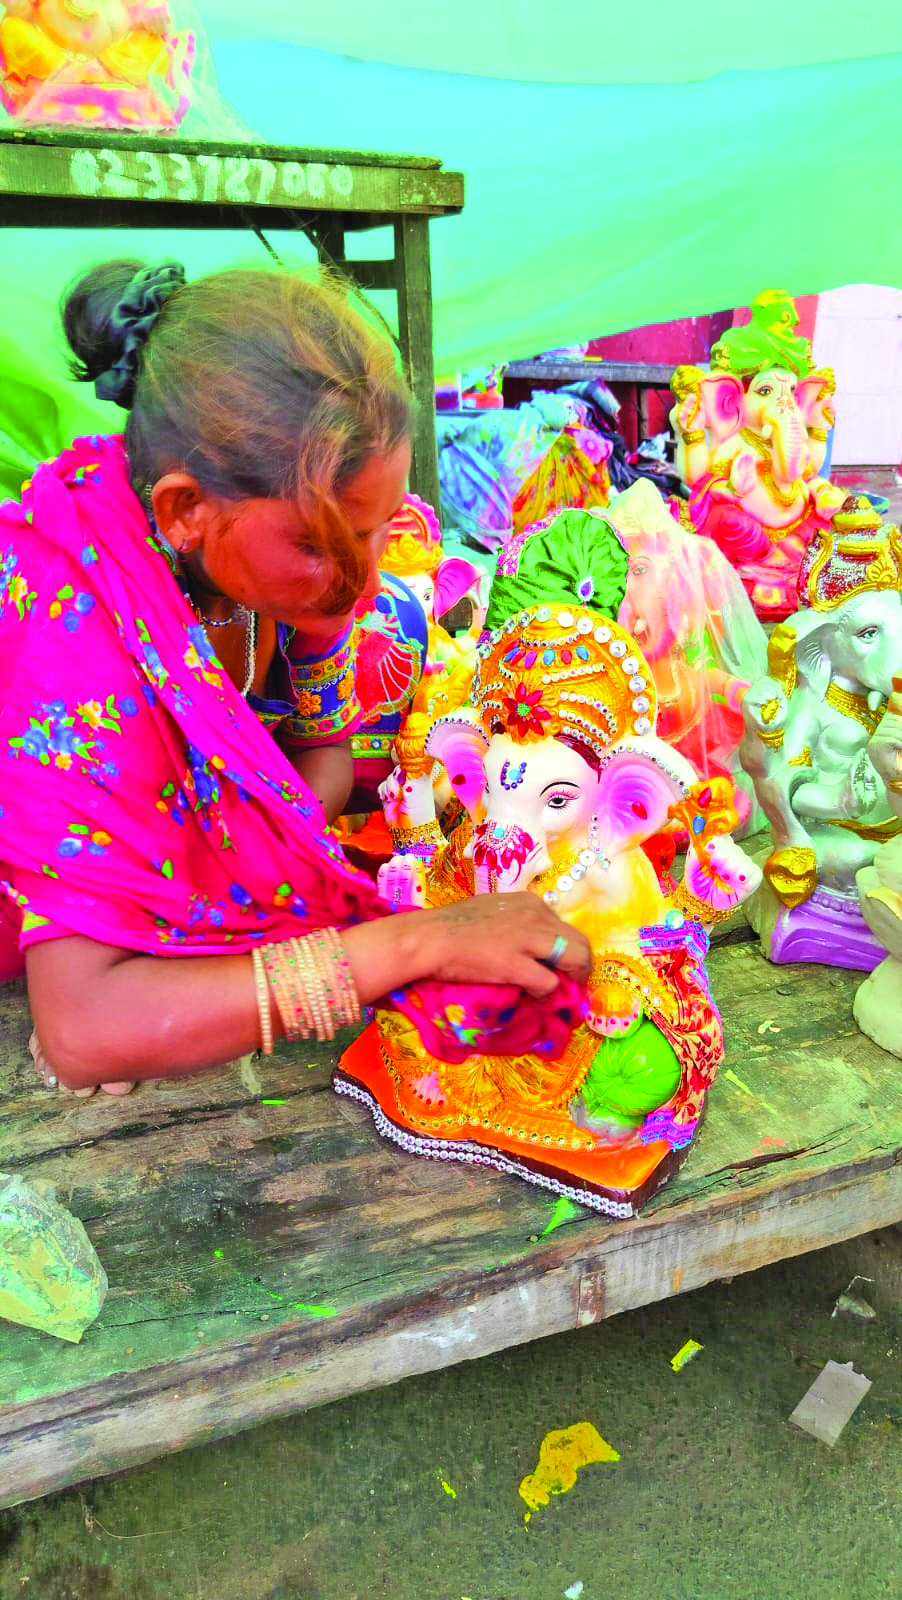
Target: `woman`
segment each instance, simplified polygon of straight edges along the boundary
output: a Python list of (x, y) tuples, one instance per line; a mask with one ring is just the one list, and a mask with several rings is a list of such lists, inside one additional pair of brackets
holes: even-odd
[(361, 596), (376, 594), (386, 524), (401, 504), (410, 463), (410, 401), (388, 344), (350, 304), (342, 285), (269, 270), (233, 270), (189, 284), (173, 262), (151, 270), (129, 260), (96, 268), (72, 288), (62, 312), (78, 375), (129, 411), (124, 438), (80, 440), (0, 511), (0, 874), (25, 957), (38, 1063), (49, 1083), (87, 1090), (213, 1067), (280, 1038), (327, 1037), (379, 996), (420, 984), (411, 1002), (419, 1014), (441, 1004), (445, 984), (501, 984), (484, 1048), (503, 1051), (510, 1037), (511, 986), (557, 1003), (537, 1009), (520, 993), (515, 1031), (560, 1046), (577, 1018), (573, 980), (588, 975), (589, 946), (534, 897), (483, 897), (461, 906), (388, 918), (368, 879), (350, 866), (324, 827), (344, 806), (353, 779), (344, 734), (355, 724), (354, 609)]

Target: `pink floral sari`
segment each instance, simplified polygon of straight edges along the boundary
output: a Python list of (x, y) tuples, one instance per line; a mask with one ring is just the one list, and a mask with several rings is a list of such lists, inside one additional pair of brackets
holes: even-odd
[[(75, 934), (131, 950), (165, 957), (242, 951), (322, 925), (344, 926), (386, 914), (369, 879), (351, 865), (327, 832), (322, 808), (234, 686), (180, 590), (131, 485), (121, 438), (80, 440), (57, 461), (39, 467), (21, 502), (0, 506), (0, 884), (21, 950), (41, 940)], [(475, 1047), (497, 1051), (561, 1048), (578, 1018), (579, 1000), (569, 984), (541, 1009), (513, 989), (482, 985), (458, 989), (420, 984), (411, 1011), (429, 1048), (441, 1057), (462, 1048), (448, 1036), (447, 1005), (464, 1003), (477, 1022)]]

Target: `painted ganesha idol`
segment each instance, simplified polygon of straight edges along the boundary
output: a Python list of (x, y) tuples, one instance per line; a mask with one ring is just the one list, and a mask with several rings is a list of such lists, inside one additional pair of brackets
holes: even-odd
[(764, 883), (749, 909), (749, 919), (773, 962), (814, 961), (871, 971), (887, 953), (860, 910), (857, 878), (874, 863), (879, 848), (898, 838), (902, 823), (871, 755), (872, 748), (886, 763), (889, 742), (885, 736), (875, 742), (896, 677), (902, 675), (902, 535), (894, 524), (884, 523), (865, 497), (851, 498), (811, 544), (800, 571), (801, 608), (770, 634), (768, 674), (754, 684), (742, 703), (746, 729), (741, 754), (771, 828), (773, 849), (764, 865)]
[(758, 615), (765, 621), (780, 622), (798, 608), (797, 574), (807, 545), (841, 505), (846, 493), (820, 476), (833, 420), (834, 372), (814, 369), (809, 341), (793, 334), (800, 318), (786, 290), (768, 290), (752, 302), (750, 325), (728, 330), (712, 349), (710, 373), (691, 366), (678, 367), (671, 384), (677, 403), (669, 416), (677, 439), (676, 466), (690, 491), (689, 512), (696, 530), (711, 538), (737, 568)]
[[(578, 510), (559, 517), (556, 577), (551, 593), (539, 549), (534, 571), (527, 543), (514, 578), (495, 576), (488, 615), (503, 616), (481, 643), (471, 706), (437, 719), (426, 738), (426, 756), (442, 764), (461, 805), (451, 826), (424, 819), (433, 779), (398, 770), (382, 790), (397, 853), (381, 874), (382, 893), (397, 908), (451, 903), (478, 893), (519, 891), (542, 895), (564, 920), (589, 936), (594, 963), (579, 1023), (554, 1045), (524, 1039), (516, 1053), (492, 1053), (479, 1015), (449, 986), (440, 1009), (418, 1019), (415, 990), (377, 1008), (374, 1021), (344, 1056), (334, 1078), (336, 1089), (369, 1105), (380, 1131), (414, 1153), (479, 1163), (518, 1175), (615, 1217), (630, 1217), (679, 1166), (699, 1124), (705, 1096), (723, 1054), (722, 1032), (705, 973), (706, 925), (730, 914), (761, 878), (728, 833), (737, 820), (728, 779), (699, 780), (686, 759), (655, 737), (655, 688), (641, 650), (616, 620), (627, 576), (627, 557), (612, 529)], [(692, 840), (681, 887), (660, 883), (645, 845), (676, 819)]]
[(0, 100), (9, 114), (19, 122), (34, 124), (68, 124), (109, 129), (174, 128), (181, 122), (190, 105), (190, 82), (195, 46), (194, 32), (174, 26), (166, 0), (0, 0)]

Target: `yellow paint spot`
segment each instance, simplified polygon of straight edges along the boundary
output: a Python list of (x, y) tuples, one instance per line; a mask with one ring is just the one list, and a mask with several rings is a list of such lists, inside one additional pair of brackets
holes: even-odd
[(678, 1372), (687, 1362), (691, 1361), (704, 1346), (696, 1341), (689, 1339), (680, 1349), (671, 1360), (671, 1367), (674, 1372)]
[(550, 1496), (566, 1493), (576, 1485), (578, 1469), (593, 1462), (617, 1462), (621, 1457), (600, 1435), (592, 1423), (583, 1421), (564, 1429), (549, 1432), (540, 1445), (538, 1462), (535, 1472), (524, 1478), (519, 1486), (519, 1493), (529, 1509), (523, 1520), (528, 1525), (532, 1513), (541, 1506), (549, 1503)]
[(442, 1489), (446, 1495), (453, 1499), (457, 1499), (457, 1494), (453, 1487), (440, 1474), (439, 1479)]

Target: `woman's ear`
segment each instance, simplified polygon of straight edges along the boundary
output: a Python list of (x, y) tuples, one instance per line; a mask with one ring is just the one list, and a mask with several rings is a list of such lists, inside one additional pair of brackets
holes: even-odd
[(213, 509), (211, 502), (196, 480), (186, 472), (174, 471), (165, 474), (153, 485), (150, 498), (155, 523), (161, 535), (179, 556), (186, 557), (196, 552), (203, 543), (210, 528)]

